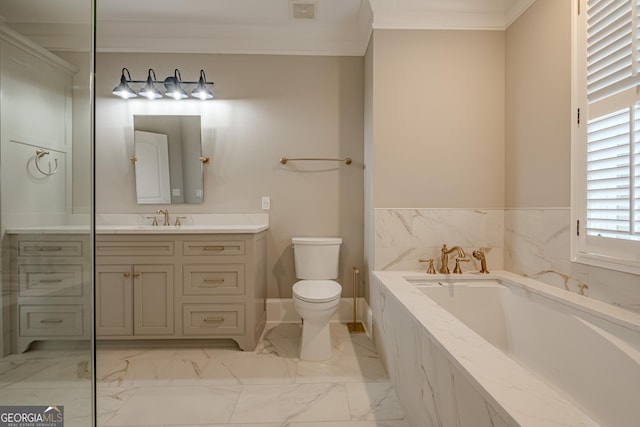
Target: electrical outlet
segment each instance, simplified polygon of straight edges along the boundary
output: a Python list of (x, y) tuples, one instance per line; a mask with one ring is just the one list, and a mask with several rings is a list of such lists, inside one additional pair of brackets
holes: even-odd
[(270, 210), (270, 197), (268, 196), (263, 196), (262, 199), (262, 209), (265, 210)]

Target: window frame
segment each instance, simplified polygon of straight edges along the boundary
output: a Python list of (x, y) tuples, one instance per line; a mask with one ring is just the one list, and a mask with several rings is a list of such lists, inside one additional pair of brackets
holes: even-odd
[[(589, 115), (586, 84), (587, 80), (586, 40), (587, 20), (587, 0), (576, 0), (572, 6), (572, 102), (573, 120), (571, 134), (571, 175), (572, 179), (571, 192), (571, 240), (570, 244), (571, 258), (573, 262), (636, 274), (640, 274), (640, 241), (600, 237), (587, 235), (586, 228), (586, 197), (587, 191), (586, 168), (587, 142), (587, 126)], [(640, 95), (640, 89), (636, 86), (636, 93)]]

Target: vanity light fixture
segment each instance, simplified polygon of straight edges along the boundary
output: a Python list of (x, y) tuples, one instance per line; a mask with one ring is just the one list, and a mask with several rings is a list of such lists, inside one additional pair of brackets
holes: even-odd
[(181, 83), (181, 75), (178, 69), (175, 69), (174, 76), (167, 77), (164, 81), (166, 91), (165, 95), (176, 100), (188, 98), (187, 94), (182, 87)]
[[(153, 69), (149, 69), (148, 73), (148, 77), (146, 81), (146, 84), (143, 89), (140, 90), (139, 94), (144, 97), (148, 99), (158, 99), (163, 97), (162, 93), (155, 87), (154, 82), (157, 78)], [(153, 79), (151, 78), (153, 74)]]
[[(132, 82), (130, 74), (128, 68), (123, 68), (120, 81), (120, 84), (113, 89), (112, 93), (117, 96), (122, 97), (120, 98), (127, 99), (137, 97), (136, 92), (130, 87), (128, 83)], [(125, 78), (125, 70), (126, 72), (129, 79)]]
[(200, 75), (199, 79), (198, 84), (191, 93), (191, 96), (202, 100), (206, 100), (211, 99), (214, 97), (212, 92), (206, 87), (206, 78), (204, 70), (200, 70)]
[[(197, 85), (191, 92), (192, 97), (202, 100), (208, 100), (214, 97), (212, 92), (206, 85), (213, 85), (213, 82), (207, 81), (204, 70), (200, 70), (199, 81), (182, 81), (180, 70), (174, 69), (174, 75), (158, 81), (155, 72), (151, 67), (148, 71), (148, 76), (146, 80), (132, 80), (128, 68), (123, 68), (119, 85), (113, 89), (112, 93), (124, 99), (136, 97), (139, 95), (151, 100), (155, 99), (159, 99), (163, 97), (162, 92), (154, 85), (159, 84), (163, 84), (166, 90), (164, 95), (177, 100), (184, 99), (189, 97), (186, 91), (184, 90), (183, 85)], [(129, 85), (135, 83), (145, 83), (144, 87), (138, 93)]]

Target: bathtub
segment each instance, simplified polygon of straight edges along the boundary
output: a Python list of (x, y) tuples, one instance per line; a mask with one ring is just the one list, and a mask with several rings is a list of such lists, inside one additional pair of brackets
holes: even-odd
[(384, 271), (371, 273), (371, 306), (373, 313), (373, 338), (384, 360), (411, 426), (493, 426), (581, 426), (636, 427), (640, 425), (640, 315), (507, 272), (485, 275), (429, 275), (413, 272)]

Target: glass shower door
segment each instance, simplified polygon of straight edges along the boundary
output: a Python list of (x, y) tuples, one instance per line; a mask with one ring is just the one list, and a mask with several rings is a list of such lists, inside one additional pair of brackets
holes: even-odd
[(93, 157), (92, 97), (94, 1), (72, 0), (49, 2), (34, 0), (4, 1), (0, 3), (0, 233), (2, 244), (1, 258), (0, 365), (0, 422), (36, 420), (35, 425), (68, 426), (94, 426), (93, 343)]

